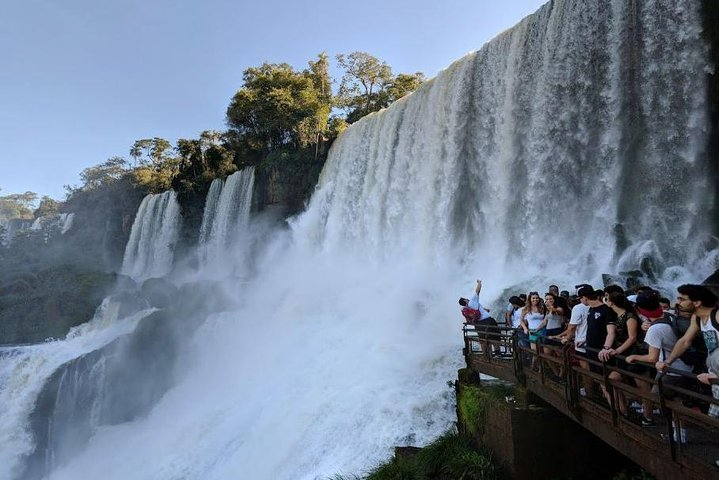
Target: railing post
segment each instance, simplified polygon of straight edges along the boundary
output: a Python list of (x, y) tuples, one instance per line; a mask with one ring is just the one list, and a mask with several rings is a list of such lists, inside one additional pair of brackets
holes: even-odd
[(617, 408), (614, 389), (613, 385), (611, 385), (609, 377), (609, 370), (606, 361), (602, 360), (602, 365), (604, 380), (604, 389), (609, 397), (609, 402), (610, 410), (612, 421), (613, 426), (616, 427), (618, 426), (618, 417)]
[(666, 403), (663, 382), (664, 373), (663, 373), (658, 376), (657, 381), (661, 411), (664, 416), (667, 423), (667, 432), (670, 449), (671, 459), (676, 462), (677, 460), (677, 447), (674, 435), (673, 416), (673, 412), (668, 409)]

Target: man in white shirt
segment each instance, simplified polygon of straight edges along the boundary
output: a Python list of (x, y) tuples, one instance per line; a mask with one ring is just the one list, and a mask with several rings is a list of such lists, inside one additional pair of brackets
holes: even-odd
[[(660, 362), (666, 362), (678, 340), (671, 325), (665, 322), (665, 315), (659, 303), (657, 296), (640, 294), (636, 301), (637, 310), (640, 316), (647, 320), (650, 324), (645, 336), (645, 342), (649, 347), (648, 353), (644, 355), (631, 355), (626, 358), (626, 362), (631, 364), (638, 361), (653, 364)], [(687, 378), (675, 373), (669, 373), (661, 380), (666, 384), (678, 387), (685, 387), (687, 383)], [(672, 362), (672, 368), (684, 372), (691, 373), (693, 368), (677, 358)], [(642, 426), (653, 426), (653, 422), (651, 417), (653, 408), (646, 408), (644, 413), (645, 417), (642, 421)], [(672, 389), (665, 391), (665, 397), (672, 399), (676, 394)], [(686, 441), (686, 433), (682, 431), (682, 442)], [(653, 394), (658, 392), (658, 384), (652, 390)], [(663, 373), (659, 372), (656, 377), (657, 381)]]

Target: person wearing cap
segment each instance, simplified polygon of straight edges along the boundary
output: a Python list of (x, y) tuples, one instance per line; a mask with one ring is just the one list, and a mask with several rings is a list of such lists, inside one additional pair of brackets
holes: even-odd
[[(678, 340), (671, 325), (664, 321), (665, 314), (660, 305), (656, 295), (639, 294), (636, 301), (636, 307), (638, 314), (648, 322), (649, 326), (646, 332), (645, 341), (649, 348), (647, 353), (643, 355), (634, 354), (627, 357), (626, 362), (630, 364), (640, 362), (660, 365), (656, 362), (666, 362)], [(686, 378), (676, 373), (669, 373), (661, 380), (666, 384), (681, 387), (686, 386)], [(673, 361), (672, 368), (684, 372), (691, 373), (692, 368), (678, 358)], [(653, 421), (650, 416), (653, 409), (649, 408), (645, 413), (645, 418), (642, 422), (642, 426), (653, 426)], [(665, 394), (667, 398), (673, 398), (676, 393), (669, 389)], [(658, 386), (656, 383), (652, 389), (652, 393), (658, 393)], [(659, 380), (662, 373), (658, 372), (655, 380)]]

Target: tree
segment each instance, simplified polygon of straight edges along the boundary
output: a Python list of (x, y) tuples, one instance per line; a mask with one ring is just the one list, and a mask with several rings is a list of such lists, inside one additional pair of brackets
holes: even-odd
[(80, 177), (83, 183), (82, 189), (92, 189), (97, 188), (107, 183), (112, 182), (120, 178), (127, 173), (127, 162), (124, 158), (115, 156), (110, 158), (102, 163), (85, 169), (81, 172)]
[(337, 56), (338, 62), (345, 72), (342, 78), (336, 104), (347, 111), (347, 121), (351, 123), (368, 114), (386, 107), (396, 100), (417, 89), (424, 80), (424, 75), (420, 72), (413, 74), (401, 74), (393, 76), (391, 68), (388, 64), (365, 52), (353, 52), (347, 55), (341, 54)]
[(336, 57), (339, 65), (344, 71), (339, 90), (337, 104), (341, 107), (348, 109), (350, 113), (354, 112), (361, 113), (360, 117), (381, 108), (378, 104), (380, 97), (379, 93), (392, 78), (391, 66), (366, 52), (356, 51), (346, 55), (341, 53)]
[(193, 190), (196, 183), (205, 183), (215, 178), (226, 176), (234, 172), (237, 168), (233, 162), (233, 153), (227, 146), (222, 133), (215, 131), (203, 131), (198, 139), (179, 139), (175, 148), (179, 162), (179, 171), (173, 182), (173, 186), (177, 191)]
[(34, 211), (34, 217), (36, 218), (53, 216), (58, 214), (60, 204), (56, 201), (48, 196), (43, 196), (40, 201), (38, 208)]
[(130, 149), (130, 154), (135, 161), (135, 166), (151, 165), (156, 167), (168, 158), (166, 154), (172, 147), (169, 141), (159, 137), (137, 140)]
[(425, 80), (425, 75), (421, 72), (417, 72), (413, 74), (406, 74), (400, 73), (389, 82), (386, 91), (388, 96), (387, 101), (388, 105), (412, 92), (416, 91)]
[(288, 63), (272, 64), (266, 63), (261, 66), (245, 70), (243, 75), (244, 85), (234, 96), (227, 110), (227, 122), (232, 134), (241, 145), (252, 151), (266, 153), (285, 147), (301, 148), (317, 142), (318, 133), (326, 128), (330, 107), (329, 81), (327, 74), (326, 56), (320, 55), (317, 62), (310, 62), (310, 69), (298, 73)]
[(38, 196), (35, 192), (28, 191), (21, 194), (13, 194), (0, 197), (0, 219), (33, 219), (33, 213), (34, 205), (37, 200)]

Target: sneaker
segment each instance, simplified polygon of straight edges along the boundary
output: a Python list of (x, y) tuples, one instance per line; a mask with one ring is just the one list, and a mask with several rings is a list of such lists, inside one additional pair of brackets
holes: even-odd
[(641, 426), (644, 427), (652, 427), (656, 425), (653, 419), (642, 417), (641, 422)]
[[(688, 444), (688, 441), (686, 435), (686, 431), (683, 431), (681, 437), (681, 444), (684, 445)], [(669, 443), (669, 435), (663, 432), (660, 436), (662, 441), (665, 443)], [(674, 440), (676, 443), (676, 434)]]
[(587, 394), (585, 388), (583, 387), (581, 387), (579, 391), (579, 392), (582, 397), (586, 397)]

